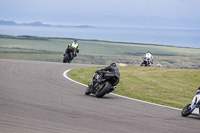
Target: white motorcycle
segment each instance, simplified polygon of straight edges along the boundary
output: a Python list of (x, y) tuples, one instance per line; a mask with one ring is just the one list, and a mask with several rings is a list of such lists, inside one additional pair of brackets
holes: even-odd
[(191, 114), (192, 115), (200, 115), (200, 87), (199, 87), (197, 92), (192, 101), (192, 102), (185, 106), (181, 113), (181, 115), (185, 117)]
[(140, 66), (144, 66), (143, 65), (150, 67), (153, 63), (153, 56), (149, 53), (145, 53), (147, 54), (143, 57), (143, 61)]
[(144, 66), (143, 65), (150, 67), (151, 65), (151, 63), (150, 58), (145, 57), (144, 56), (143, 61), (140, 66)]

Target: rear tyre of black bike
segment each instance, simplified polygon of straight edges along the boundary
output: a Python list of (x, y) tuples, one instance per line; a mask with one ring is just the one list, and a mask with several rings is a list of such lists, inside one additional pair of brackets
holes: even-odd
[(109, 82), (105, 82), (103, 86), (100, 90), (97, 90), (96, 95), (97, 98), (101, 98), (107, 93), (110, 91), (111, 85)]

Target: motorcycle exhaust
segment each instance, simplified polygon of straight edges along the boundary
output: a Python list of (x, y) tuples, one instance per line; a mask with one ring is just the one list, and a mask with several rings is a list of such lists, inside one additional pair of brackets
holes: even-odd
[(112, 88), (113, 90), (117, 89), (116, 86), (113, 86)]

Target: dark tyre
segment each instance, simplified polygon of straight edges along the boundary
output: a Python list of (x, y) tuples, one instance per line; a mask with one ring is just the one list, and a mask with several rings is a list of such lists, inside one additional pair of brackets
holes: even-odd
[(85, 92), (85, 95), (90, 95), (91, 94), (90, 90), (90, 86), (89, 88), (88, 86)]
[(191, 114), (190, 112), (191, 106), (190, 108), (191, 104), (191, 103), (187, 105), (186, 105), (182, 111), (181, 114), (183, 117), (186, 117)]
[(66, 61), (64, 57), (63, 59), (63, 63), (66, 63)]
[(109, 82), (105, 82), (105, 83), (101, 89), (96, 92), (96, 96), (97, 98), (101, 98), (107, 93), (110, 91), (111, 85)]
[(148, 63), (146, 61), (144, 62), (145, 66), (148, 66)]
[(68, 62), (68, 55), (67, 53), (64, 57), (63, 62), (64, 63)]

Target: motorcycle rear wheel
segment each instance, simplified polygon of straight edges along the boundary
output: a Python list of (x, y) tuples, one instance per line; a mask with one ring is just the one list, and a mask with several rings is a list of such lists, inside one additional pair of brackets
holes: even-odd
[(110, 91), (111, 85), (109, 82), (105, 82), (104, 86), (99, 90), (96, 92), (96, 96), (97, 98), (101, 98), (107, 93)]
[(191, 109), (190, 105), (191, 105), (191, 103), (185, 106), (181, 113), (182, 116), (185, 117), (186, 117), (191, 114), (190, 109)]

